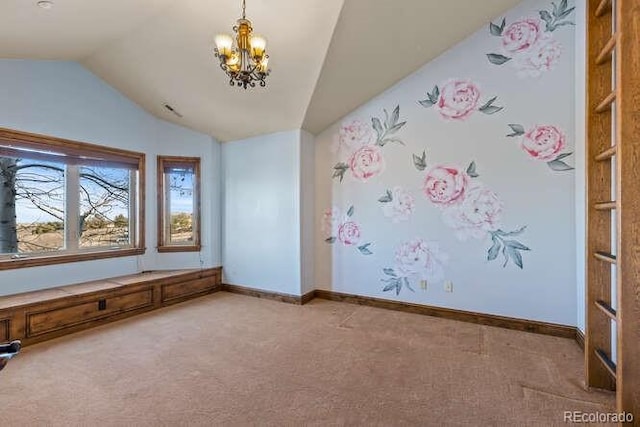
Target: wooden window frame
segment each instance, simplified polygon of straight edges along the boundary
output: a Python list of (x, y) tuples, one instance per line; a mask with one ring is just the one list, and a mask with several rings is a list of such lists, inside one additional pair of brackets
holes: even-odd
[[(159, 253), (178, 252), (199, 252), (201, 249), (201, 159), (197, 157), (170, 156), (158, 155), (157, 160), (157, 185), (158, 239), (157, 249)], [(194, 173), (194, 214), (193, 225), (194, 229), (192, 245), (186, 245), (170, 244), (168, 241), (166, 217), (166, 194), (164, 170), (173, 165), (177, 166), (186, 165), (193, 167)]]
[(94, 155), (103, 160), (129, 164), (138, 171), (135, 195), (136, 214), (135, 218), (136, 224), (135, 228), (134, 239), (130, 247), (118, 249), (111, 248), (83, 249), (77, 252), (56, 254), (46, 253), (39, 254), (37, 253), (25, 255), (18, 258), (0, 259), (0, 271), (15, 269), (104, 259), (111, 258), (143, 255), (145, 251), (145, 154), (137, 152), (39, 134), (4, 128), (0, 128), (0, 143), (9, 146), (29, 149), (48, 150), (63, 154), (65, 158), (70, 159)]

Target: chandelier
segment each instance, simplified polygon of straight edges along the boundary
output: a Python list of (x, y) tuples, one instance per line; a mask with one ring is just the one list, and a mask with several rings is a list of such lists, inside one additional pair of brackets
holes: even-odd
[(234, 47), (234, 38), (226, 33), (215, 36), (215, 55), (220, 61), (220, 66), (230, 79), (229, 84), (247, 89), (248, 85), (254, 88), (257, 82), (262, 87), (266, 86), (265, 78), (269, 75), (268, 61), (269, 57), (266, 53), (266, 40), (262, 37), (254, 35), (251, 21), (246, 18), (246, 7), (245, 0), (242, 0), (242, 18), (237, 20), (237, 25), (232, 28), (236, 34)]

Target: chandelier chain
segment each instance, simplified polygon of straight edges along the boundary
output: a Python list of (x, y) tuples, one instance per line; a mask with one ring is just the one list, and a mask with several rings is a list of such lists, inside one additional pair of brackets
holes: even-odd
[(246, 0), (243, 0), (242, 5), (242, 18), (245, 19), (246, 19)]

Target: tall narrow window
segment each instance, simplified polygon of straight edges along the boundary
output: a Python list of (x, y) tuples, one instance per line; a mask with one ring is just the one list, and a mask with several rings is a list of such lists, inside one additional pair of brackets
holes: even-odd
[(158, 252), (199, 251), (201, 247), (200, 232), (200, 158), (158, 156)]
[(144, 253), (143, 213), (139, 206), (143, 206), (143, 184), (144, 154), (0, 128), (0, 270), (119, 256), (126, 256)]

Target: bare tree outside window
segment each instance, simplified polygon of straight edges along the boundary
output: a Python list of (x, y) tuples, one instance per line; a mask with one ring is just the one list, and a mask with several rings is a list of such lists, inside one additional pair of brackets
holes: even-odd
[[(24, 254), (57, 251), (75, 246), (79, 248), (130, 245), (129, 231), (130, 170), (126, 168), (90, 167), (67, 165), (61, 163), (20, 158), (0, 157), (0, 254)], [(76, 216), (66, 211), (67, 197), (67, 178), (72, 167), (79, 178), (79, 211)], [(65, 230), (74, 219), (77, 223), (79, 243), (65, 241)]]
[(159, 201), (159, 251), (194, 251), (200, 249), (199, 210), (199, 180), (200, 162), (199, 158), (171, 157), (159, 156), (158, 161), (158, 192), (160, 196)]

